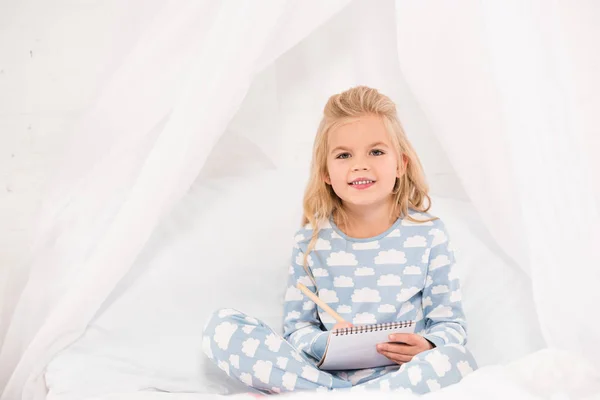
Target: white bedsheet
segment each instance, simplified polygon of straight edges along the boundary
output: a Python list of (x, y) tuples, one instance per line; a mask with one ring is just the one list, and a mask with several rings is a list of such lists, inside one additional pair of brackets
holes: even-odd
[[(584, 399), (590, 400), (600, 398), (600, 378), (584, 360), (567, 353), (555, 350), (544, 349), (506, 365), (486, 366), (467, 376), (459, 383), (435, 392), (420, 396), (403, 393), (369, 392), (369, 399), (406, 399), (415, 398), (438, 399)], [(135, 393), (113, 393), (101, 396), (90, 397), (85, 400), (196, 400), (221, 399), (222, 395), (207, 393), (176, 393), (139, 392)], [(358, 390), (348, 392), (301, 392), (287, 393), (279, 396), (293, 398), (297, 400), (306, 399), (316, 400), (323, 399), (364, 399), (366, 394)], [(238, 399), (254, 399), (254, 395), (245, 392), (227, 397)]]
[[(297, 202), (303, 187), (297, 184), (305, 179), (305, 172), (274, 170), (249, 173), (242, 178), (225, 178), (203, 181), (190, 192), (157, 229), (131, 271), (106, 302), (83, 336), (53, 359), (46, 369), (45, 377), (49, 400), (72, 400), (112, 393), (147, 391), (234, 394), (246, 391), (246, 386), (228, 377), (204, 356), (200, 347), (203, 324), (214, 309), (231, 306), (262, 320), (281, 332), (282, 305), (293, 234), (299, 225), (300, 213)], [(480, 366), (502, 364), (539, 350), (543, 344), (534, 310), (528, 278), (518, 267), (513, 266), (493, 244), (471, 204), (462, 200), (434, 197), (432, 213), (445, 220), (457, 254), (457, 270), (462, 281), (463, 301), (469, 327), (469, 346)], [(210, 201), (214, 193), (219, 193), (219, 202)], [(247, 193), (264, 193), (260, 196), (248, 196)]]

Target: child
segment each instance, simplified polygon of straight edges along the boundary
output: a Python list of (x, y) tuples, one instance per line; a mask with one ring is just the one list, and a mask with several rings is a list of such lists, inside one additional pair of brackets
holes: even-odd
[[(443, 221), (428, 214), (430, 200), (421, 165), (398, 120), (394, 103), (375, 89), (359, 86), (333, 96), (328, 101), (315, 139), (310, 178), (305, 192), (303, 226), (295, 236), (284, 307), (283, 338), (262, 322), (233, 309), (221, 309), (214, 313), (204, 328), (203, 350), (221, 369), (262, 393), (277, 393), (296, 390), (335, 390), (355, 387), (362, 389), (403, 390), (422, 394), (455, 383), (477, 368), (475, 360), (466, 348), (466, 322), (461, 303), (460, 285), (454, 269), (454, 257)], [(415, 334), (395, 334), (378, 351), (394, 362), (391, 366), (349, 371), (323, 371), (315, 366), (323, 356), (329, 333), (334, 328), (356, 324), (383, 323), (411, 319), (417, 321)], [(303, 283), (349, 322), (339, 323), (296, 289), (297, 283)]]

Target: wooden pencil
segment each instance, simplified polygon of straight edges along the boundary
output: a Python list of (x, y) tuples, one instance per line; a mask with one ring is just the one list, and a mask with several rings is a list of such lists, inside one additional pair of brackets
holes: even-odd
[(332, 317), (338, 322), (346, 322), (341, 316), (325, 303), (320, 299), (304, 285), (298, 282), (297, 287), (300, 290), (308, 297), (319, 306)]

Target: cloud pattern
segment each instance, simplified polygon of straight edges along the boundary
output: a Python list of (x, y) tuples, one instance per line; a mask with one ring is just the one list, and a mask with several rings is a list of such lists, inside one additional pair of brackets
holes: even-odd
[[(302, 265), (308, 242), (312, 236), (309, 226), (296, 233), (291, 264), (288, 269), (289, 280), (284, 292), (283, 336), (278, 335), (262, 322), (233, 309), (223, 309), (211, 317), (215, 320), (206, 326), (202, 340), (202, 350), (220, 369), (249, 386), (260, 388), (270, 393), (280, 393), (297, 389), (300, 382), (306, 385), (312, 383), (318, 387), (332, 382), (330, 374), (315, 367), (308, 359), (316, 356), (311, 345), (317, 336), (325, 334), (320, 328), (322, 323), (328, 331), (337, 322), (301, 292), (295, 285), (302, 283), (315, 293), (348, 321), (358, 325), (413, 319), (417, 322), (416, 333), (422, 334), (436, 344), (437, 348), (419, 355), (422, 364), (404, 364), (400, 374), (388, 373), (399, 369), (377, 368), (343, 372), (355, 389), (369, 386), (383, 390), (403, 389), (409, 392), (425, 392), (437, 390), (462, 378), (477, 368), (471, 354), (463, 347), (466, 337), (461, 291), (448, 235), (442, 223), (438, 220), (423, 224), (401, 221), (382, 235), (370, 240), (352, 240), (329, 224), (325, 224), (308, 259), (308, 267), (316, 283), (316, 288)], [(416, 218), (429, 218), (427, 213), (415, 213)], [(425, 329), (425, 323), (436, 326), (431, 332)]]
[[(310, 270), (317, 284), (317, 288), (309, 281), (306, 273), (297, 262), (292, 262), (293, 273), (290, 277), (290, 285), (286, 290), (286, 308), (300, 310), (298, 321), (314, 318), (313, 327), (321, 321), (327, 330), (335, 324), (335, 320), (319, 307), (313, 304), (301, 293), (295, 290), (293, 283), (303, 283), (334, 309), (338, 308), (348, 320), (386, 322), (402, 319), (418, 320), (417, 329), (425, 334), (424, 325), (428, 320), (437, 321), (456, 319), (459, 327), (455, 332), (463, 332), (465, 336), (460, 289), (449, 238), (443, 223), (439, 220), (419, 224), (404, 220), (387, 230), (386, 234), (364, 239), (351, 239), (332, 224), (323, 225), (310, 259)], [(312, 236), (312, 230), (305, 228), (296, 233), (298, 248), (294, 250), (293, 259), (303, 255)], [(294, 336), (294, 331), (305, 327), (294, 323), (294, 318), (285, 318), (288, 336)], [(413, 217), (420, 220), (431, 218), (428, 213), (412, 213)], [(306, 342), (314, 337), (314, 333), (301, 339), (309, 347)], [(300, 294), (304, 300), (297, 305)]]

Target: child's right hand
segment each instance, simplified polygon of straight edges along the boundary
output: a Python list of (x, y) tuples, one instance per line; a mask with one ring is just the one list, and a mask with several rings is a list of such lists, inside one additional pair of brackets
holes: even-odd
[(349, 322), (345, 321), (346, 322), (339, 322), (337, 323), (333, 326), (332, 330), (343, 328), (348, 328), (353, 326), (353, 324)]

